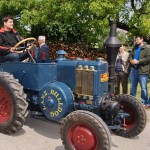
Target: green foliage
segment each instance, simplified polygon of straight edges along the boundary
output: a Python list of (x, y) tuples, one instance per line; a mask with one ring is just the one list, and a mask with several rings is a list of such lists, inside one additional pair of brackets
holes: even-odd
[[(122, 18), (121, 22), (125, 23), (129, 28), (128, 31), (134, 35), (138, 35), (141, 34), (146, 40), (146, 38), (150, 40), (150, 1), (148, 0), (135, 0), (137, 1), (131, 0), (127, 0), (128, 4), (123, 7), (121, 12), (120, 14), (120, 18)], [(133, 2), (132, 6), (131, 3), (131, 2)]]
[(15, 23), (16, 23), (16, 27), (23, 36), (32, 36), (36, 37), (41, 34), (45, 34), (49, 40), (54, 41), (62, 41), (71, 43), (96, 44), (103, 45), (104, 39), (108, 36), (109, 26), (109, 18), (115, 18), (118, 11), (122, 6), (124, 4), (122, 0), (112, 0), (111, 3), (107, 0), (102, 1), (96, 0), (38, 0), (15, 0), (17, 1), (9, 0), (1, 0), (0, 10), (1, 18), (6, 15), (10, 14), (14, 16), (19, 16)]
[[(71, 43), (80, 43), (84, 44), (97, 45), (102, 46), (104, 41), (108, 37), (109, 27), (109, 22), (110, 18), (113, 19), (117, 19), (121, 18), (119, 21), (123, 22), (130, 27), (130, 32), (134, 34), (137, 32), (141, 33), (145, 36), (150, 35), (150, 26), (149, 22), (150, 16), (143, 14), (138, 17), (139, 11), (134, 12), (134, 16), (131, 16), (131, 10), (133, 13), (133, 9), (128, 7), (125, 5), (128, 0), (102, 0), (104, 1), (98, 0), (25, 0), (27, 1), (21, 0), (1, 0), (0, 11), (0, 19), (4, 16), (9, 14), (15, 17), (15, 28), (19, 31), (22, 36), (27, 37), (32, 36), (37, 38), (40, 35), (46, 35), (47, 39), (51, 41), (61, 41)], [(143, 0), (142, 7), (140, 11), (148, 13), (150, 4), (149, 0)]]

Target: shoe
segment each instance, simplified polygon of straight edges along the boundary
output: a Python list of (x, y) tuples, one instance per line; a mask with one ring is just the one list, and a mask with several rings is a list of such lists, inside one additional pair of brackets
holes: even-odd
[(150, 107), (146, 105), (145, 104), (145, 109), (148, 109)]
[(146, 109), (150, 108), (150, 105), (143, 105), (145, 109)]
[(150, 108), (150, 104), (147, 104), (147, 107)]
[(147, 109), (146, 106), (147, 105), (143, 105), (144, 108)]

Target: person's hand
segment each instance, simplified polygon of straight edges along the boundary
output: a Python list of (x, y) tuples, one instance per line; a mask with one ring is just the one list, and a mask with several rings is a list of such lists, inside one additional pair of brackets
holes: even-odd
[(134, 59), (129, 62), (133, 65), (140, 63), (139, 62), (139, 61), (135, 59)]
[(10, 52), (15, 52), (16, 50), (16, 48), (12, 47), (10, 48)]
[(140, 62), (138, 60), (134, 59), (134, 64), (138, 64)]

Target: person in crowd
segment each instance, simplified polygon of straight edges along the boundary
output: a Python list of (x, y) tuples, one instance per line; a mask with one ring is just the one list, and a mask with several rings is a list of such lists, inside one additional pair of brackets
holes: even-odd
[(7, 16), (2, 19), (3, 26), (0, 30), (0, 59), (1, 63), (8, 61), (21, 61), (25, 59), (29, 56), (28, 53), (26, 53), (20, 54), (16, 53), (16, 49), (13, 47), (20, 41), (24, 39), (19, 35), (19, 34), (14, 28), (14, 18), (11, 16)]
[(116, 81), (115, 94), (120, 94), (120, 84), (122, 84), (122, 92), (123, 94), (127, 94), (128, 90), (128, 71), (129, 61), (128, 63), (129, 54), (126, 49), (126, 47), (123, 43), (122, 46), (120, 48), (116, 58), (116, 64), (115, 68), (116, 74)]
[(45, 44), (46, 37), (44, 36), (39, 36), (38, 39), (39, 49), (38, 54), (37, 58), (38, 56), (37, 61), (40, 62), (47, 62), (48, 59), (49, 61), (50, 54), (50, 50), (46, 43)]
[(131, 53), (130, 52), (129, 60), (131, 65), (130, 78), (131, 85), (130, 92), (131, 95), (136, 96), (137, 88), (138, 83), (140, 83), (141, 93), (141, 100), (145, 108), (149, 108), (150, 107), (148, 99), (148, 91), (147, 87), (148, 81), (149, 68), (150, 62), (150, 47), (145, 44), (144, 44), (142, 36), (137, 36), (135, 40), (135, 45)]
[(38, 57), (38, 51), (39, 53), (38, 47), (38, 43), (34, 43), (34, 45), (30, 52), (30, 53), (32, 57), (33, 58), (30, 57), (28, 61), (31, 62), (35, 62), (36, 64)]

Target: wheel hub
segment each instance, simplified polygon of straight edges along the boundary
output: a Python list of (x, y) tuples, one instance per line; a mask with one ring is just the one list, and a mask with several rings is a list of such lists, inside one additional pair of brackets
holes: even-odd
[(128, 114), (128, 117), (126, 117), (125, 122), (125, 126), (123, 125), (124, 128), (128, 130), (129, 129), (133, 128), (136, 124), (137, 119), (136, 121), (136, 115), (133, 109), (134, 108), (129, 107), (131, 106), (124, 105), (123, 108), (124, 111), (128, 113), (125, 114)]
[(94, 148), (96, 144), (96, 139), (92, 131), (87, 127), (83, 125), (79, 125), (75, 127), (72, 131), (72, 138), (71, 140), (76, 149), (77, 150), (93, 150), (96, 148)]

